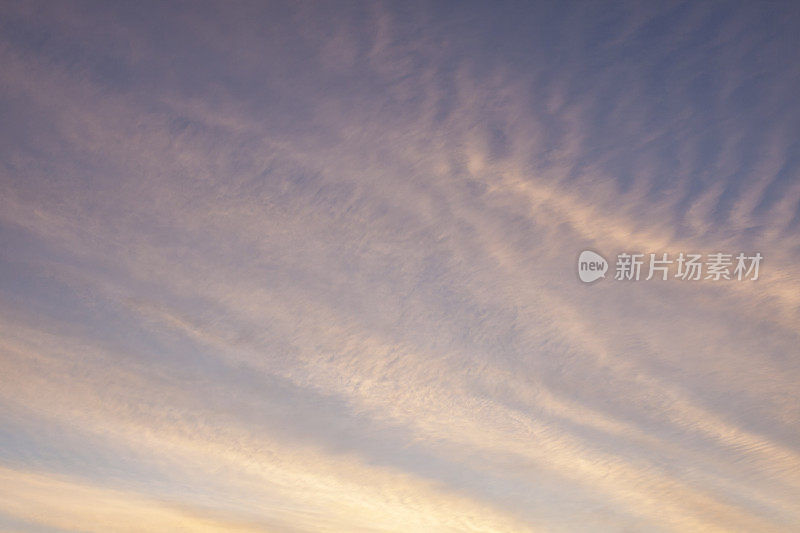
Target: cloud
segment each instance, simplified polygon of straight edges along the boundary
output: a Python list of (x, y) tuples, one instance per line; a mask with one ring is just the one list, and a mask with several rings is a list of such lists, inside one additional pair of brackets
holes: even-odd
[[(2, 129), (0, 324), (2, 335), (2, 476), (21, 489), (0, 498), (0, 518), (16, 523), (69, 530), (105, 530), (110, 525), (151, 529), (321, 531), (725, 530), (785, 530), (800, 520), (796, 346), (798, 301), (795, 166), (791, 149), (798, 116), (787, 96), (796, 84), (786, 23), (743, 6), (729, 12), (706, 5), (567, 13), (538, 6), (512, 15), (480, 8), (356, 6), (341, 10), (240, 4), (181, 11), (166, 7), (146, 19), (124, 8), (38, 10), (33, 3), (10, 8), (0, 48), (4, 125)], [(767, 257), (756, 283), (577, 283), (573, 271), (576, 254), (587, 247), (602, 253), (760, 251)]]

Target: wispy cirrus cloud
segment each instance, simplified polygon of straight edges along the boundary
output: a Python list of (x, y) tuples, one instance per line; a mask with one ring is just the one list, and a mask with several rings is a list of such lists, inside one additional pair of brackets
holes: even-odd
[[(796, 135), (800, 113), (790, 97), (798, 83), (790, 29), (798, 14), (788, 4), (769, 11), (702, 4), (602, 8), (588, 5), (569, 13), (545, 4), (527, 10), (437, 6), (269, 6), (247, 4), (129, 8), (76, 3), (48, 9), (25, 3), (5, 9), (0, 55), (4, 124), (2, 131), (0, 329), (2, 333), (2, 477), (20, 490), (0, 494), (0, 517), (10, 525), (58, 530), (150, 529), (295, 531), (790, 530), (799, 521), (800, 463), (797, 436), (798, 205)], [(767, 259), (758, 283), (659, 283), (579, 285), (572, 271), (577, 253), (588, 247), (606, 252), (761, 251)]]

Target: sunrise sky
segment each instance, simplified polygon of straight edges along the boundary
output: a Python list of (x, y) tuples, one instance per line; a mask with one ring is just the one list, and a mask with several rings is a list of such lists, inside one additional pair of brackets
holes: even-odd
[[(69, 532), (589, 532), (800, 531), (800, 2), (45, 2), (0, 0), (0, 532)], [(615, 257), (620, 253), (762, 253), (759, 280), (613, 280)], [(606, 279), (582, 284), (575, 263), (582, 250), (595, 250), (611, 264)]]

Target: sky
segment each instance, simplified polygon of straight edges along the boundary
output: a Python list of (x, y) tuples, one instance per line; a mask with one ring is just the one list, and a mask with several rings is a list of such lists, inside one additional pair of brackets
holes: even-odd
[[(796, 2), (240, 2), (49, 2), (1, 0), (0, 5), (0, 530), (19, 532), (578, 532), (799, 531), (800, 518), (800, 5)], [(649, 254), (762, 254), (758, 279), (645, 279)], [(576, 259), (586, 249), (608, 260), (606, 279), (583, 283)], [(645, 253), (642, 280), (615, 280), (618, 256)]]

